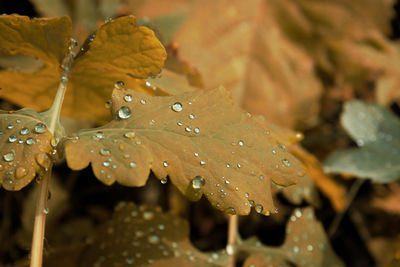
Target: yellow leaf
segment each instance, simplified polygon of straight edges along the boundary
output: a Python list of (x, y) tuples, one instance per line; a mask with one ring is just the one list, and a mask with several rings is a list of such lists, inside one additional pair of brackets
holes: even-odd
[(197, 200), (204, 194), (216, 208), (231, 213), (248, 214), (250, 210), (252, 204), (259, 213), (268, 214), (275, 211), (272, 201), (271, 191), (271, 182), (284, 186), (294, 184), (304, 172), (303, 166), (279, 143), (273, 138), (267, 125), (258, 120), (251, 118), (244, 112), (233, 105), (228, 92), (223, 88), (208, 91), (195, 91), (176, 96), (153, 97), (130, 90), (114, 90), (112, 98), (113, 121), (100, 128), (79, 131), (76, 139), (68, 140), (64, 147), (68, 166), (75, 170), (83, 169), (91, 163), (94, 175), (108, 186), (116, 181), (124, 185), (133, 186), (144, 186), (151, 169), (160, 180), (169, 176), (173, 184), (184, 194), (192, 200)]
[(48, 155), (52, 149), (51, 142), (52, 135), (45, 125), (44, 116), (30, 109), (23, 109), (15, 112), (0, 112), (0, 149), (1, 153), (0, 166), (0, 182), (5, 189), (10, 190), (19, 190), (29, 183), (35, 176), (37, 172), (39, 176), (44, 174), (51, 165), (51, 161)]
[(38, 58), (54, 66), (59, 66), (67, 51), (69, 40), (71, 36), (71, 21), (69, 17), (48, 18), (30, 19), (29, 17), (16, 15), (2, 15), (0, 18), (0, 54), (12, 54), (10, 55), (21, 54)]

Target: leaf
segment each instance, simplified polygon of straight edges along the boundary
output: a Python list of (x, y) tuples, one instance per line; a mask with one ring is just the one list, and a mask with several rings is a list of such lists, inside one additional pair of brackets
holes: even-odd
[[(187, 20), (172, 40), (179, 44), (180, 57), (196, 66), (204, 78), (205, 88), (213, 88), (222, 85), (231, 90), (235, 100), (251, 113), (264, 115), (269, 122), (282, 126), (293, 128), (308, 127), (315, 124), (319, 107), (318, 101), (321, 93), (321, 85), (314, 74), (313, 63), (310, 57), (297, 46), (292, 44), (279, 28), (275, 17), (271, 14), (273, 2), (269, 1), (209, 1), (198, 1), (189, 14)], [(212, 17), (213, 23), (208, 23)]]
[[(158, 94), (158, 91), (148, 87), (143, 79), (136, 79), (131, 76), (143, 78), (160, 73), (165, 57), (165, 50), (150, 30), (144, 27), (136, 27), (136, 19), (131, 16), (118, 18), (101, 26), (92, 42), (85, 45), (86, 51), (77, 56), (75, 63), (71, 69), (67, 92), (64, 99), (62, 114), (71, 117), (88, 118), (98, 122), (104, 122), (109, 118), (108, 111), (104, 108), (105, 102), (108, 98), (112, 87), (118, 81), (124, 81), (126, 86), (142, 92), (146, 92), (152, 95)], [(60, 72), (51, 65), (47, 65), (35, 73), (25, 72), (17, 72), (9, 70), (0, 71), (0, 87), (2, 88), (1, 97), (20, 106), (28, 106), (37, 110), (43, 110), (50, 107), (60, 80)], [(87, 105), (87, 99), (90, 99), (91, 104)], [(30, 87), (27, 91), (27, 83)]]
[(240, 246), (252, 252), (250, 257), (245, 261), (244, 266), (267, 266), (272, 263), (281, 264), (284, 266), (314, 266), (318, 267), (331, 266), (345, 266), (335, 254), (330, 245), (321, 223), (316, 220), (313, 210), (309, 207), (304, 209), (296, 209), (291, 216), (288, 224), (286, 228), (286, 236), (284, 244), (279, 248), (263, 246), (257, 240), (253, 239), (247, 240)]
[(370, 178), (377, 182), (386, 183), (399, 179), (400, 173), (400, 120), (393, 114), (383, 107), (376, 104), (368, 104), (358, 101), (353, 101), (345, 104), (341, 119), (342, 125), (348, 133), (356, 142), (359, 148), (340, 149), (331, 154), (326, 160), (324, 164), (324, 169), (329, 172), (351, 174), (363, 178)]
[(0, 15), (0, 54), (10, 54), (12, 55), (21, 54), (38, 58), (54, 66), (58, 66), (66, 54), (71, 33), (71, 21), (69, 17), (29, 19), (29, 17), (16, 15)]
[(228, 92), (223, 87), (214, 90), (189, 92), (178, 96), (153, 97), (130, 90), (114, 90), (112, 98), (113, 121), (100, 128), (79, 131), (76, 138), (67, 141), (65, 145), (65, 153), (68, 165), (72, 170), (81, 170), (91, 163), (95, 176), (108, 186), (116, 181), (124, 185), (133, 186), (143, 186), (146, 182), (151, 169), (160, 180), (169, 176), (173, 184), (184, 194), (192, 200), (197, 200), (204, 194), (216, 208), (230, 213), (245, 214), (250, 213), (250, 203), (254, 205), (259, 213), (268, 214), (274, 211), (270, 189), (271, 181), (282, 186), (294, 184), (299, 176), (304, 174), (303, 167), (290, 153), (286, 152), (285, 146), (277, 142), (264, 122), (250, 117), (233, 105)]
[(98, 265), (107, 266), (216, 266), (227, 266), (227, 256), (215, 253), (218, 258), (200, 252), (190, 243), (189, 236), (189, 226), (187, 222), (173, 214), (169, 213), (162, 213), (160, 209), (143, 206), (137, 207), (132, 203), (121, 203), (117, 207), (112, 220), (99, 227), (96, 232), (95, 236), (83, 254), (82, 259), (82, 266), (94, 266)]
[(51, 145), (51, 140), (53, 136), (47, 128), (44, 114), (39, 114), (31, 109), (24, 109), (14, 112), (0, 112), (0, 149), (1, 153), (0, 172), (0, 182), (6, 190), (19, 190), (25, 186), (38, 174), (39, 177), (45, 173), (52, 163), (49, 154), (53, 149)]

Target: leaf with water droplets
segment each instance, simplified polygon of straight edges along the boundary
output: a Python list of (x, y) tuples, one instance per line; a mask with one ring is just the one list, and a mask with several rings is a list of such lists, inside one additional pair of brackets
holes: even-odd
[(1, 153), (0, 166), (0, 182), (5, 189), (10, 190), (19, 190), (28, 184), (34, 178), (36, 174), (43, 175), (51, 165), (50, 153), (53, 149), (51, 145), (51, 140), (53, 136), (47, 128), (45, 121), (45, 115), (36, 113), (33, 109), (24, 109), (14, 112), (0, 112), (0, 149)]
[[(70, 169), (79, 170), (91, 165), (96, 177), (106, 184), (111, 184), (116, 181), (126, 186), (144, 186), (151, 169), (159, 179), (169, 176), (171, 182), (183, 193), (192, 200), (198, 200), (204, 194), (216, 208), (226, 211), (233, 208), (236, 214), (248, 214), (253, 203), (263, 207), (260, 212), (267, 215), (275, 211), (271, 194), (271, 182), (284, 186), (294, 184), (304, 172), (302, 164), (286, 150), (285, 146), (272, 137), (271, 130), (263, 121), (252, 117), (233, 104), (229, 93), (222, 87), (214, 90), (189, 92), (178, 96), (153, 97), (130, 90), (114, 90), (112, 98), (113, 121), (100, 128), (79, 131), (76, 138), (66, 141), (65, 148), (66, 159)], [(105, 156), (100, 153), (101, 149), (110, 149), (110, 156)], [(132, 102), (126, 102), (124, 98), (127, 94), (132, 95)]]
[(343, 114), (341, 116), (341, 123), (350, 136), (355, 140), (359, 148), (350, 148), (337, 150), (327, 158), (324, 164), (325, 170), (329, 172), (342, 173), (354, 175), (363, 178), (369, 178), (382, 183), (387, 183), (396, 180), (400, 177), (400, 120), (392, 113), (380, 105), (374, 104), (368, 104), (358, 101), (354, 101), (345, 103)]
[(248, 267), (253, 265), (256, 266), (266, 266), (271, 263), (284, 264), (289, 264), (284, 266), (291, 266), (293, 265), (301, 267), (313, 266), (318, 267), (333, 266), (340, 267), (345, 265), (341, 261), (335, 254), (329, 243), (328, 239), (321, 223), (317, 221), (312, 208), (307, 208), (303, 209), (295, 209), (289, 220), (286, 229), (286, 236), (284, 244), (278, 248), (272, 247), (262, 246), (259, 241), (253, 238), (246, 240), (243, 244), (239, 245), (239, 250), (243, 247), (244, 252), (246, 250), (252, 254), (245, 262), (244, 266)]
[(1, 55), (12, 55), (21, 54), (40, 59), (54, 66), (58, 66), (61, 62), (67, 52), (68, 44), (71, 33), (71, 21), (69, 17), (47, 18), (39, 18), (31, 19), (27, 16), (11, 15), (0, 15), (0, 45)]
[(189, 226), (186, 221), (170, 213), (162, 213), (161, 209), (152, 207), (143, 206), (137, 207), (132, 203), (121, 203), (117, 206), (112, 220), (102, 225), (96, 230), (94, 238), (90, 239), (90, 243), (84, 251), (82, 257), (82, 266), (161, 266), (191, 266), (195, 267), (210, 266), (227, 266), (227, 255), (214, 253), (217, 257), (199, 251), (190, 243), (189, 236)]

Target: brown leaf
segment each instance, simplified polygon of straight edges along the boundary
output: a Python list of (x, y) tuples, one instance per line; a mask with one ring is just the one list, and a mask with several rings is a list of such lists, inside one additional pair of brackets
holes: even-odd
[(48, 155), (52, 149), (51, 143), (52, 135), (45, 125), (44, 116), (30, 109), (24, 109), (14, 112), (0, 112), (0, 152), (2, 150), (0, 168), (0, 181), (3, 187), (7, 190), (19, 190), (25, 186), (35, 177), (36, 173), (40, 176), (50, 167), (51, 161)]
[(230, 213), (245, 214), (250, 213), (250, 205), (254, 205), (259, 213), (268, 214), (274, 211), (270, 189), (271, 181), (282, 186), (293, 185), (304, 172), (302, 165), (279, 143), (273, 138), (267, 125), (259, 120), (251, 118), (233, 104), (229, 94), (223, 87), (208, 91), (197, 91), (175, 96), (153, 97), (130, 90), (114, 90), (112, 98), (113, 121), (102, 127), (78, 132), (78, 136), (65, 144), (65, 152), (68, 165), (75, 170), (83, 169), (91, 163), (96, 177), (106, 184), (111, 184), (117, 181), (123, 185), (134, 186), (143, 186), (146, 182), (151, 169), (160, 180), (168, 175), (175, 186), (190, 199), (197, 200), (204, 194), (216, 208)]
[(132, 203), (121, 203), (117, 207), (112, 220), (99, 227), (96, 232), (98, 234), (92, 239), (90, 244), (83, 254), (81, 266), (95, 266), (99, 265), (106, 266), (203, 266), (226, 266), (226, 256), (217, 254), (218, 259), (209, 255), (201, 253), (190, 243), (189, 236), (189, 226), (187, 222), (175, 215), (168, 213), (162, 213), (160, 209), (143, 206), (137, 207)]
[[(212, 88), (222, 85), (232, 90), (234, 99), (243, 105), (245, 109), (252, 113), (264, 115), (270, 122), (278, 125), (292, 128), (299, 127), (307, 127), (315, 124), (319, 107), (318, 102), (321, 91), (321, 85), (314, 75), (313, 63), (310, 57), (297, 46), (292, 44), (280, 29), (272, 12), (272, 1), (216, 1), (209, 0), (198, 2), (173, 40), (179, 45), (179, 52), (182, 59), (190, 62), (197, 67), (204, 78), (205, 88)], [(212, 23), (209, 22), (212, 17)]]
[(340, 259), (336, 256), (330, 245), (321, 223), (317, 221), (312, 208), (307, 208), (303, 209), (296, 209), (290, 218), (286, 230), (287, 233), (284, 244), (278, 248), (262, 246), (257, 240), (251, 239), (247, 240), (241, 245), (244, 249), (248, 248), (254, 255), (248, 258), (245, 262), (244, 266), (251, 266), (252, 264), (256, 266), (267, 266), (271, 262), (279, 264), (289, 264), (284, 266), (314, 266), (319, 267), (332, 266), (344, 266)]
[(8, 55), (21, 54), (38, 58), (53, 66), (57, 66), (60, 64), (66, 53), (71, 33), (71, 21), (69, 17), (48, 18), (30, 19), (29, 17), (16, 15), (0, 15), (0, 53)]

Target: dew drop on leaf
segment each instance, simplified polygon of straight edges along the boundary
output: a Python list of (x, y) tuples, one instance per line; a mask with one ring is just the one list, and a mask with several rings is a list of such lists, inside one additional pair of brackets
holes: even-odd
[(178, 102), (177, 102), (175, 103), (171, 106), (171, 109), (176, 112), (181, 112), (183, 109), (182, 104)]
[(291, 165), (289, 160), (285, 159), (283, 159), (282, 162), (286, 167), (289, 167)]
[(8, 152), (10, 153), (7, 153), (3, 155), (3, 159), (8, 162), (10, 162), (14, 160), (14, 153), (12, 152)]
[(255, 210), (257, 213), (261, 213), (263, 210), (263, 206), (260, 204), (256, 204), (255, 206)]
[(21, 135), (25, 135), (29, 133), (29, 129), (27, 128), (23, 128), (20, 130), (20, 133)]
[(150, 235), (148, 238), (149, 243), (150, 243), (154, 245), (159, 243), (160, 242), (160, 238), (156, 235)]
[(168, 162), (166, 161), (164, 161), (163, 164), (164, 167), (168, 167)]
[(135, 132), (133, 131), (128, 131), (130, 132), (126, 132), (124, 135), (124, 137), (129, 138), (134, 138), (135, 136)]
[(117, 81), (114, 86), (115, 88), (121, 90), (125, 89), (125, 83), (122, 81)]
[(134, 162), (130, 162), (129, 164), (131, 168), (134, 168), (138, 165)]
[(161, 184), (166, 184), (168, 182), (168, 178), (166, 177), (165, 177), (160, 180)]
[(39, 123), (35, 125), (34, 128), (35, 132), (41, 134), (41, 133), (45, 133), (46, 131), (46, 125), (42, 123)]
[(228, 207), (230, 208), (227, 208), (225, 212), (232, 215), (235, 215), (236, 213), (235, 209), (232, 207)]
[(143, 214), (143, 218), (146, 220), (152, 220), (154, 217), (154, 213), (151, 211), (144, 211)]
[(105, 161), (101, 164), (106, 167), (110, 166), (110, 162), (106, 161)]
[(198, 190), (202, 188), (205, 184), (205, 180), (200, 176), (196, 176), (192, 179), (191, 184), (192, 182), (192, 188)]
[(132, 99), (132, 95), (128, 94), (124, 96), (124, 100), (127, 102), (131, 102), (133, 98)]
[(12, 143), (16, 141), (17, 139), (17, 137), (13, 135), (11, 135), (8, 139), (9, 142)]
[(146, 100), (142, 99), (141, 98), (140, 103), (144, 105), (145, 103), (146, 105)]
[(101, 147), (99, 154), (100, 152), (100, 155), (104, 156), (108, 156), (111, 155), (111, 154), (110, 150), (102, 148)]
[(200, 131), (200, 129), (196, 127), (194, 130), (195, 133), (199, 133)]
[(186, 127), (185, 130), (187, 132), (191, 132), (191, 128), (190, 127)]
[(117, 112), (119, 118), (122, 119), (127, 119), (131, 117), (131, 112), (129, 108), (125, 106), (122, 106)]
[(238, 141), (239, 146), (243, 146), (244, 144), (245, 143), (241, 140)]

